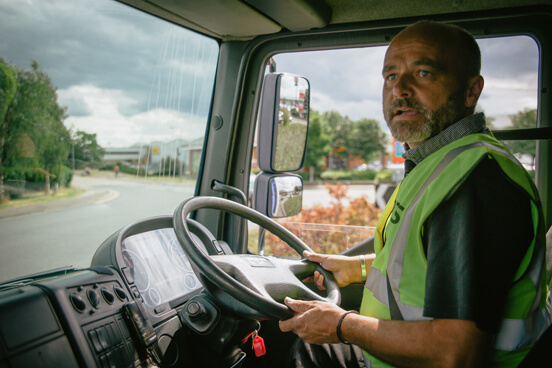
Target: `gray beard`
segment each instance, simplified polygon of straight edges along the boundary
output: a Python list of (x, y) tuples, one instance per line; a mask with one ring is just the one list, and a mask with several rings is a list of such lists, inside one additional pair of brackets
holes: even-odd
[[(464, 117), (464, 98), (463, 93), (455, 93), (441, 106), (433, 111), (428, 110), (415, 100), (409, 99), (399, 99), (394, 101), (384, 113), (385, 119), (393, 137), (400, 142), (419, 142), (424, 141), (436, 135), (446, 128)], [(389, 124), (397, 107), (405, 107), (414, 108), (425, 117), (424, 121), (414, 125), (410, 122), (396, 122)]]

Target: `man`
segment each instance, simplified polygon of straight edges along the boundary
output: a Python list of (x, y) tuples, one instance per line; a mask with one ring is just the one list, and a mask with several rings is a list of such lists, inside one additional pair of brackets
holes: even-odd
[[(286, 299), (285, 303), (297, 313), (293, 318), (280, 322), (281, 331), (293, 331), (308, 344), (300, 344), (295, 352), (293, 364), (298, 366), (449, 367), (466, 367), (517, 366), (548, 323), (545, 303), (547, 291), (544, 267), (544, 223), (537, 192), (531, 180), (518, 162), (487, 130), (482, 114), (473, 114), (484, 83), (480, 74), (480, 53), (476, 41), (463, 29), (433, 22), (420, 22), (403, 30), (392, 41), (385, 56), (383, 71), (383, 106), (385, 118), (393, 136), (405, 143), (406, 175), (388, 203), (377, 226), (375, 238), (375, 254), (359, 258), (305, 253), (306, 257), (332, 272), (340, 286), (363, 281), (363, 267), (369, 270), (359, 315), (326, 303)], [(322, 289), (323, 277), (317, 273), (314, 282)]]

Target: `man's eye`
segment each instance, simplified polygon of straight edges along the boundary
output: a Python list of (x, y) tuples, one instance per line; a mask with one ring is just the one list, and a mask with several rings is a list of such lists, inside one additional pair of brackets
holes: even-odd
[(390, 81), (391, 81), (395, 79), (396, 79), (396, 74), (390, 74), (385, 78)]
[(425, 70), (421, 70), (419, 74), (421, 75), (419, 76), (426, 77), (427, 77), (431, 75), (431, 72)]

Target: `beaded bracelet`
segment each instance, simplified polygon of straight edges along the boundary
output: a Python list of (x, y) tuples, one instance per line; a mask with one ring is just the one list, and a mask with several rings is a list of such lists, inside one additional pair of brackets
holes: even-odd
[(358, 314), (358, 312), (354, 310), (350, 310), (350, 311), (345, 312), (340, 318), (337, 325), (336, 329), (336, 333), (337, 337), (341, 343), (349, 345), (351, 345), (352, 344), (342, 338), (341, 331), (341, 326), (344, 319), (347, 315), (353, 313)]

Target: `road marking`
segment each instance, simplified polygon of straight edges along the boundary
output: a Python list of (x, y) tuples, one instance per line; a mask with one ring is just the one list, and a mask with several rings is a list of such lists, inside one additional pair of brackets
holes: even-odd
[(102, 204), (115, 199), (119, 197), (120, 193), (118, 191), (111, 189), (107, 189), (108, 191), (108, 195), (94, 202), (94, 204)]

